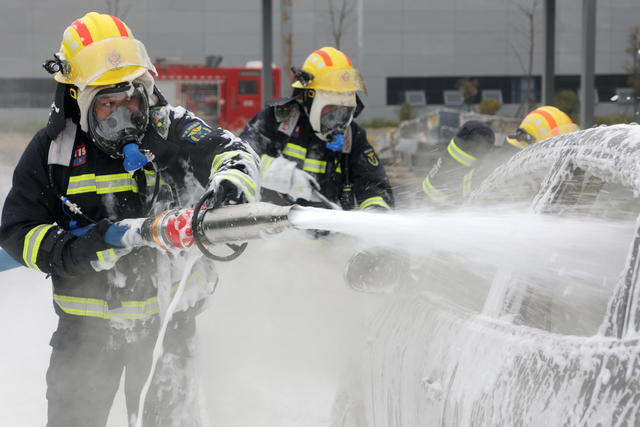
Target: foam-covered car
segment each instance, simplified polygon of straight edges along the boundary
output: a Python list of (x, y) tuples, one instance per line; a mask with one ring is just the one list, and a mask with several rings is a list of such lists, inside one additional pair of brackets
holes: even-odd
[[(639, 277), (640, 223), (640, 125), (620, 125), (588, 129), (548, 139), (520, 152), (488, 176), (470, 198), (468, 205), (494, 209), (514, 205), (552, 220), (581, 219), (619, 224), (627, 232), (588, 243), (591, 257), (586, 260), (578, 248), (571, 257), (573, 268), (563, 270), (561, 263), (548, 270), (522, 269), (507, 263), (479, 274), (477, 263), (454, 262), (429, 264), (428, 259), (414, 285), (387, 297), (389, 301), (373, 327), (364, 358), (337, 399), (333, 419), (333, 426), (465, 426), (572, 425), (631, 426), (640, 424), (640, 288)], [(580, 269), (581, 260), (589, 263)]]

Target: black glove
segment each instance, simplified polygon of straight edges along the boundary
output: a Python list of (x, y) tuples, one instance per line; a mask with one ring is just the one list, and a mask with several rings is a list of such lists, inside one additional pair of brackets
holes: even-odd
[(230, 181), (226, 180), (222, 180), (218, 186), (215, 192), (215, 207), (238, 204), (247, 203), (248, 201), (244, 193), (240, 188)]
[(62, 273), (68, 276), (72, 276), (91, 273), (95, 271), (90, 262), (98, 260), (98, 252), (104, 251), (115, 247), (105, 242), (104, 237), (112, 222), (107, 219), (102, 219), (92, 227), (88, 228), (86, 233), (81, 236), (73, 236), (70, 232), (66, 233), (61, 243), (61, 256), (56, 260), (58, 264), (54, 270), (58, 273)]

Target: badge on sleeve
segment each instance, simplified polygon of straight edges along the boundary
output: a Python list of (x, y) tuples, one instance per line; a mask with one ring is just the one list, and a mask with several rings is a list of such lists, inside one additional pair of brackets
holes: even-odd
[(183, 140), (193, 143), (197, 143), (201, 140), (208, 135), (212, 133), (212, 129), (203, 122), (199, 120), (195, 120), (184, 128), (180, 137)]
[(169, 108), (165, 106), (160, 107), (155, 107), (151, 109), (151, 122), (153, 126), (157, 132), (162, 138), (166, 140), (168, 136), (169, 129), (171, 121), (170, 122)]
[(371, 148), (370, 148), (366, 150), (365, 149), (364, 153), (368, 161), (372, 166), (376, 167), (379, 165), (379, 161), (373, 149)]

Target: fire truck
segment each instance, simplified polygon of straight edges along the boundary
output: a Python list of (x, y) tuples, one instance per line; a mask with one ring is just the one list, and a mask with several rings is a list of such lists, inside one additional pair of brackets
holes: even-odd
[[(158, 87), (170, 104), (182, 106), (193, 112), (210, 125), (236, 131), (243, 128), (247, 122), (262, 108), (261, 97), (262, 90), (261, 81), (261, 65), (254, 67), (250, 64), (246, 67), (213, 67), (202, 65), (172, 64), (158, 63), (156, 67), (158, 74), (156, 81)], [(274, 97), (280, 97), (280, 68), (273, 67), (274, 86), (273, 91)]]

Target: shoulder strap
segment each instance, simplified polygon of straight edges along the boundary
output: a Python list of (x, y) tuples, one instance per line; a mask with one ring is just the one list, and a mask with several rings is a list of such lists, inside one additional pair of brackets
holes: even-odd
[(351, 126), (349, 126), (344, 133), (344, 142), (343, 144), (342, 153), (350, 154), (352, 147), (352, 133)]

